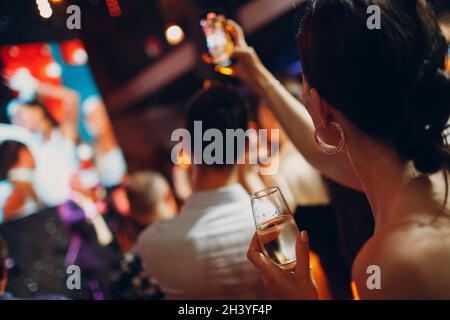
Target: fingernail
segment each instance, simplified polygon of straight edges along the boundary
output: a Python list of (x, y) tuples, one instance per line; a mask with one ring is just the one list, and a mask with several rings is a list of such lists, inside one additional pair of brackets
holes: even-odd
[(308, 242), (308, 235), (307, 231), (301, 231), (301, 241), (304, 242)]

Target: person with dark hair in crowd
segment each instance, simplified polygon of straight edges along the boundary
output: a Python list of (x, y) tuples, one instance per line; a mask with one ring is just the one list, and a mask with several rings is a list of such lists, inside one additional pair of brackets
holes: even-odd
[(54, 295), (45, 295), (36, 297), (32, 299), (23, 299), (15, 297), (14, 295), (6, 291), (7, 290), (8, 276), (8, 271), (7, 262), (9, 255), (7, 245), (5, 241), (0, 237), (0, 301), (3, 300), (66, 300), (65, 296), (58, 295), (52, 294)]
[(173, 192), (166, 178), (160, 173), (149, 171), (144, 171), (131, 174), (127, 180), (125, 188), (130, 210), (130, 215), (126, 218), (122, 217), (118, 229), (115, 233), (117, 239), (122, 249), (125, 253), (121, 265), (121, 275), (115, 285), (115, 293), (118, 298), (129, 299), (135, 299), (158, 300), (163, 298), (163, 294), (160, 289), (155, 279), (144, 270), (143, 270), (140, 256), (136, 248), (136, 242), (139, 235), (145, 228), (159, 221), (164, 221), (172, 219), (176, 216), (178, 209)]
[[(450, 209), (448, 175), (450, 163), (450, 151), (444, 133), (450, 114), (450, 77), (443, 69), (447, 50), (447, 46), (434, 14), (425, 0), (368, 0), (338, 1), (316, 0), (308, 3), (308, 8), (302, 21), (299, 37), (303, 70), (303, 96), (304, 106), (291, 96), (261, 63), (253, 49), (249, 47), (239, 26), (230, 21), (236, 37), (236, 74), (264, 97), (294, 143), (307, 160), (327, 176), (342, 184), (365, 192), (371, 205), (376, 225), (374, 235), (360, 251), (353, 266), (353, 280), (362, 299), (450, 299)], [(248, 257), (260, 270), (270, 291), (284, 299), (317, 299), (317, 292), (310, 274), (308, 250), (308, 234), (303, 231), (297, 242), (297, 267), (295, 273), (285, 272), (270, 262), (262, 253), (255, 236), (249, 248)], [(376, 4), (381, 10), (382, 28), (372, 30), (367, 27), (367, 8)], [(376, 269), (382, 285), (370, 290), (366, 280)]]
[(159, 173), (151, 171), (143, 171), (130, 174), (126, 180), (124, 188), (126, 194), (127, 206), (129, 210), (127, 217), (122, 217), (115, 235), (123, 251), (129, 251), (135, 246), (139, 235), (144, 229), (155, 222), (163, 220), (170, 220), (176, 216), (178, 209), (174, 194), (166, 178)]
[(149, 171), (147, 172), (138, 172), (130, 175), (126, 188), (127, 193), (130, 203), (130, 207), (133, 219), (141, 226), (147, 226), (157, 221), (173, 219), (177, 212), (177, 206), (174, 195), (168, 182), (165, 177), (158, 173)]
[(0, 141), (0, 223), (36, 212), (39, 206), (32, 182), (32, 178), (35, 167), (35, 163), (32, 155), (27, 147), (23, 143), (10, 140)]
[[(223, 150), (215, 150), (224, 157), (213, 161), (201, 158), (208, 147), (204, 144), (191, 153), (193, 193), (188, 199), (179, 216), (172, 220), (152, 224), (140, 237), (138, 246), (144, 268), (157, 279), (168, 299), (254, 299), (267, 298), (260, 277), (246, 257), (247, 247), (255, 230), (248, 194), (238, 182), (238, 167), (236, 163), (244, 151), (242, 147), (235, 147), (232, 154), (223, 142)], [(217, 85), (212, 86), (202, 90), (190, 101), (186, 124), (191, 137), (198, 136), (194, 134), (200, 122), (205, 133), (211, 128), (225, 137), (227, 129), (247, 131), (248, 121), (247, 103), (233, 88)], [(196, 144), (203, 142), (195, 140)]]

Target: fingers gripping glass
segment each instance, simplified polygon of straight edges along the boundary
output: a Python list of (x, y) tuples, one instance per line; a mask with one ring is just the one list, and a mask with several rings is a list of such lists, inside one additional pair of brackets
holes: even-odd
[(270, 259), (281, 268), (285, 270), (294, 270), (296, 265), (296, 240), (299, 234), (299, 231), (292, 214), (279, 188), (275, 187), (258, 192), (251, 197), (252, 208), (255, 222), (258, 240), (263, 254)]

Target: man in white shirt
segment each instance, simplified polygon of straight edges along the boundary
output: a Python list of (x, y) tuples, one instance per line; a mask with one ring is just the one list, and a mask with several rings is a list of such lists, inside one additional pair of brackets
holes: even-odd
[[(143, 265), (147, 272), (156, 278), (168, 299), (265, 299), (267, 295), (260, 278), (246, 256), (247, 249), (255, 230), (249, 196), (238, 182), (237, 165), (216, 164), (194, 164), (192, 170), (193, 193), (186, 203), (178, 217), (172, 220), (155, 223), (141, 234), (138, 246)], [(187, 119), (187, 128), (194, 137), (194, 122), (202, 121), (203, 130), (217, 129), (225, 136), (226, 129), (241, 129), (246, 130), (248, 122), (248, 113), (245, 101), (231, 88), (214, 86), (199, 92), (190, 103)], [(234, 153), (235, 164), (243, 150), (236, 149)], [(200, 154), (197, 149), (193, 157), (197, 160), (203, 153), (204, 143)], [(222, 155), (226, 158), (226, 147)]]

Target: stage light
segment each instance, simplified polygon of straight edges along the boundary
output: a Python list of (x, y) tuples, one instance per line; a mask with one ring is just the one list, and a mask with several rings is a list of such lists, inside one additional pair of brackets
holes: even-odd
[(58, 78), (61, 76), (62, 70), (61, 66), (55, 62), (51, 62), (46, 66), (45, 71), (46, 75), (51, 78)]
[(51, 8), (50, 4), (48, 0), (36, 0), (36, 3), (38, 7), (39, 13), (43, 18), (50, 18), (53, 12)]
[(170, 25), (170, 26), (166, 28), (165, 34), (167, 41), (169, 44), (174, 46), (179, 44), (184, 40), (185, 36), (183, 29), (180, 26), (176, 25)]
[(44, 18), (50, 18), (52, 14), (53, 13), (51, 8), (47, 8), (49, 9), (44, 9), (40, 11), (40, 15)]

